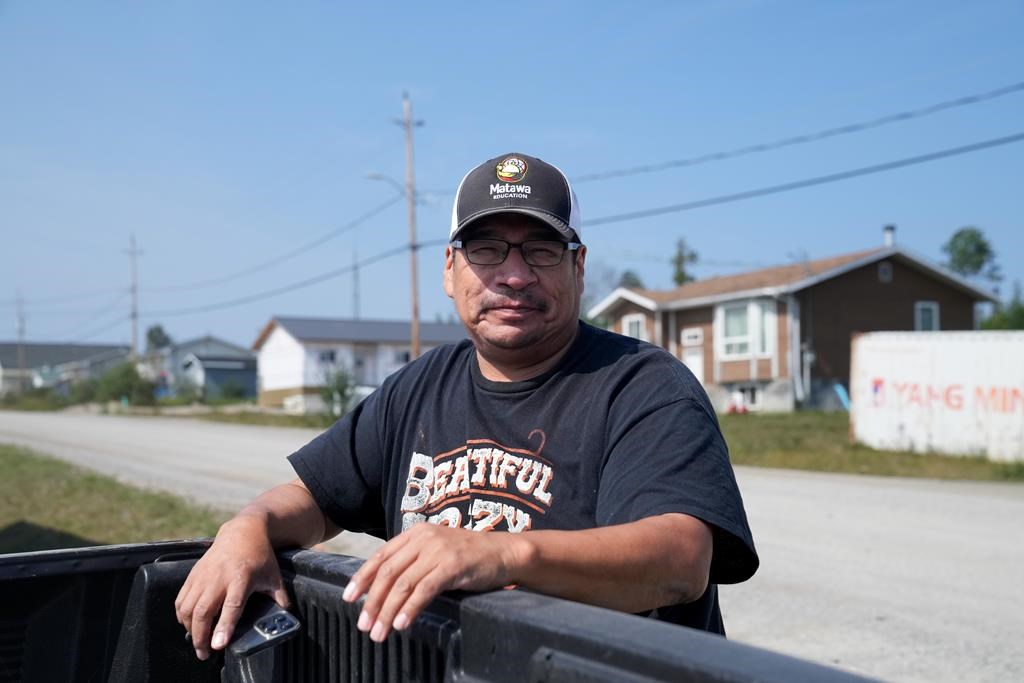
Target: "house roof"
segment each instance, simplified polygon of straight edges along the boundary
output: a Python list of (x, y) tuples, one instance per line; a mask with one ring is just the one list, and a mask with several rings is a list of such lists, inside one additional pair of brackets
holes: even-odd
[(928, 273), (933, 277), (982, 301), (995, 301), (993, 294), (977, 287), (961, 277), (905, 249), (894, 247), (884, 247), (846, 254), (691, 282), (670, 290), (634, 290), (619, 288), (587, 312), (592, 317), (599, 317), (619, 301), (631, 301), (652, 311), (699, 307), (751, 296), (774, 296), (796, 292), (863, 266), (886, 258), (900, 260)]
[[(287, 317), (275, 316), (263, 329), (252, 348), (258, 351), (274, 329), (279, 326), (300, 341), (308, 342), (407, 343), (410, 339), (410, 321), (369, 320)], [(429, 344), (440, 344), (457, 342), (466, 338), (466, 331), (461, 323), (420, 322), (420, 341)]]
[(257, 359), (250, 354), (250, 357), (243, 357), (228, 355), (203, 354), (189, 353), (185, 357), (184, 364), (188, 364), (193, 360), (198, 363), (207, 368), (224, 368), (254, 370), (257, 366)]
[[(87, 360), (96, 356), (120, 353), (128, 354), (129, 348), (123, 345), (99, 344), (77, 344), (24, 342), (25, 368), (34, 368), (46, 365), (53, 366), (75, 361)], [(19, 368), (18, 342), (0, 342), (0, 366), (7, 368)]]
[[(166, 351), (178, 353), (185, 353), (194, 352), (203, 357), (207, 356), (218, 355), (226, 357), (230, 356), (234, 358), (252, 358), (252, 351), (245, 348), (211, 335), (207, 335), (190, 340), (172, 344)], [(215, 353), (209, 353), (208, 348), (213, 345), (218, 345)], [(225, 353), (225, 349), (229, 349), (231, 353)]]

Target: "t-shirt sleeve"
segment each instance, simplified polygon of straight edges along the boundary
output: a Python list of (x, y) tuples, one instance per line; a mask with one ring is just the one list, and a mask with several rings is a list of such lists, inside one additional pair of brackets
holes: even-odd
[(740, 494), (728, 456), (726, 444), (715, 419), (700, 401), (692, 398), (681, 398), (641, 414), (634, 414), (612, 438), (611, 448), (602, 473), (596, 512), (598, 525), (622, 524), (661, 514), (676, 512), (691, 515), (711, 525), (714, 545), (710, 576), (711, 583), (738, 583), (751, 577), (759, 565)]
[(326, 431), (287, 458), (324, 513), (336, 524), (346, 530), (366, 533), (385, 538), (386, 526), (382, 501), (382, 456), (376, 416), (380, 391), (371, 395)]

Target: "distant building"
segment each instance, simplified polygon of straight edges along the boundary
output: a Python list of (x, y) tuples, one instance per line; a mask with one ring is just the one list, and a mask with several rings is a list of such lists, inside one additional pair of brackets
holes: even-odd
[(24, 342), (23, 346), (23, 369), (19, 362), (19, 344), (15, 342), (0, 342), (0, 395), (25, 389), (42, 387), (63, 388), (73, 383), (98, 377), (114, 366), (127, 361), (129, 357), (129, 347), (122, 345)]
[(235, 356), (215, 356), (190, 353), (185, 357), (179, 377), (198, 389), (204, 399), (229, 398), (257, 398), (257, 361), (255, 357), (243, 358)]
[[(221, 384), (230, 374), (232, 385), (246, 388), (245, 396), (256, 397), (256, 355), (250, 350), (210, 335), (194, 339), (173, 344), (154, 353), (148, 353), (142, 363), (144, 375), (158, 384), (158, 392), (174, 395), (184, 382), (199, 389), (204, 397), (220, 396)], [(207, 380), (214, 382), (207, 386)]]
[[(252, 347), (258, 353), (259, 405), (269, 407), (283, 407), (288, 396), (318, 396), (325, 380), (332, 372), (343, 369), (351, 374), (356, 385), (367, 391), (380, 385), (386, 377), (402, 367), (410, 359), (410, 323), (402, 321), (275, 317), (265, 326)], [(423, 351), (448, 343), (458, 342), (467, 336), (462, 323), (420, 323), (420, 334)]]
[(849, 388), (851, 335), (867, 331), (966, 330), (977, 329), (976, 308), (977, 303), (996, 301), (993, 295), (959, 276), (908, 251), (891, 245), (891, 232), (886, 247), (693, 282), (669, 291), (618, 289), (588, 311), (591, 317), (603, 317), (614, 331), (658, 344), (680, 358), (705, 386), (717, 409), (787, 410), (797, 406), (826, 407), (836, 397), (835, 384)]

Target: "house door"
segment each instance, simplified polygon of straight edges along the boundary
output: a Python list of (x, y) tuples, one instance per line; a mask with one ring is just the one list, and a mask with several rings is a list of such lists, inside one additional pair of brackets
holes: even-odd
[(702, 347), (696, 346), (694, 347), (684, 347), (682, 361), (690, 370), (699, 382), (704, 385), (704, 356)]

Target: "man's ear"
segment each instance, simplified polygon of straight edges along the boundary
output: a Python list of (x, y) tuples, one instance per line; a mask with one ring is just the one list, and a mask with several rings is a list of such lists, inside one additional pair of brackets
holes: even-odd
[(445, 293), (449, 298), (453, 298), (454, 289), (453, 278), (453, 274), (455, 253), (453, 247), (447, 246), (445, 253), (445, 264), (443, 274), (443, 285)]
[(582, 296), (584, 289), (585, 259), (587, 251), (586, 246), (580, 246), (576, 253), (576, 258), (575, 262), (578, 291), (579, 295)]

